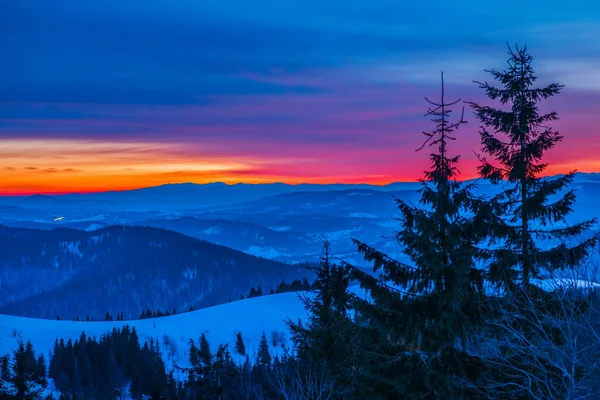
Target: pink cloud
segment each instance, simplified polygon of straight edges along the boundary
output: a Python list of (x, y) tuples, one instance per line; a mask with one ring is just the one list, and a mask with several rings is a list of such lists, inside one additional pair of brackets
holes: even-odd
[[(385, 176), (390, 180), (418, 178), (422, 170), (429, 167), (428, 151), (414, 152), (422, 143), (421, 131), (433, 129), (434, 125), (424, 116), (427, 106), (423, 96), (435, 100), (439, 95), (439, 82), (419, 86), (401, 81), (385, 85), (354, 80), (355, 71), (337, 76), (329, 71), (318, 71), (307, 82), (323, 89), (323, 93), (274, 96), (262, 95), (213, 98), (214, 103), (191, 106), (127, 106), (83, 104), (59, 104), (61, 108), (91, 116), (75, 119), (5, 119), (10, 125), (4, 129), (2, 136), (23, 138), (50, 137), (136, 142), (143, 138), (145, 143), (157, 143), (157, 149), (148, 152), (148, 158), (161, 151), (161, 143), (179, 144), (178, 150), (164, 150), (170, 159), (211, 157), (252, 160), (254, 168), (240, 172), (240, 176), (299, 178), (307, 180), (328, 178), (357, 180), (369, 176)], [(540, 106), (541, 111), (557, 110), (561, 119), (553, 125), (565, 135), (564, 142), (547, 156), (549, 161), (561, 165), (577, 165), (577, 161), (595, 159), (600, 147), (597, 128), (600, 124), (600, 116), (592, 104), (600, 104), (600, 93), (566, 88), (563, 94)], [(458, 132), (460, 140), (453, 145), (452, 152), (462, 154), (460, 169), (468, 177), (474, 176), (476, 160), (471, 150), (479, 150), (478, 123), (467, 107), (466, 116), (469, 123)], [(448, 97), (488, 103), (480, 89), (474, 84), (470, 86), (447, 85)], [(267, 76), (246, 75), (254, 79), (290, 85), (298, 84), (299, 77), (277, 73)], [(103, 152), (92, 150), (89, 157), (102, 157)], [(459, 114), (461, 107), (455, 107), (455, 114)]]

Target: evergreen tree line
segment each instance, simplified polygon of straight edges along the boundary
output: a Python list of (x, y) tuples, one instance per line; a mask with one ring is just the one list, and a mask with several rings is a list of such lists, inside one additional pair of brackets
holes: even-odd
[[(302, 374), (303, 369), (300, 365), (296, 356), (285, 345), (283, 340), (277, 333), (273, 332), (270, 343), (265, 332), (262, 333), (256, 355), (252, 356), (247, 353), (241, 332), (237, 333), (234, 348), (235, 353), (243, 358), (243, 362), (235, 361), (227, 345), (220, 345), (213, 353), (204, 333), (199, 339), (197, 344), (190, 339), (189, 363), (191, 367), (183, 370), (187, 373), (187, 379), (181, 384), (177, 396), (169, 398), (186, 399), (228, 400), (257, 399), (273, 400), (286, 399), (312, 399), (329, 398), (327, 390), (333, 390), (334, 386), (326, 387), (327, 382), (314, 379), (316, 386), (304, 385), (307, 378), (311, 381), (312, 376)], [(279, 351), (273, 352), (278, 347)]]
[(168, 374), (161, 354), (158, 340), (152, 339), (140, 345), (136, 329), (126, 325), (121, 329), (115, 328), (109, 333), (102, 336), (99, 340), (86, 336), (85, 332), (75, 341), (59, 339), (55, 342), (49, 366), (48, 375), (52, 379), (57, 390), (62, 394), (61, 399), (113, 399), (127, 391), (135, 398), (141, 398), (142, 394), (150, 395), (154, 391), (159, 389), (165, 392), (173, 392), (177, 389), (172, 373)]
[[(269, 295), (282, 293), (306, 291), (311, 290), (312, 286), (306, 277), (301, 279), (295, 279), (289, 283), (282, 280), (280, 283), (278, 283), (275, 289), (270, 289), (268, 293)], [(263, 290), (259, 284), (258, 288), (252, 288), (247, 296), (242, 295), (240, 299), (258, 297), (262, 296), (266, 294)]]
[[(112, 320), (120, 321), (124, 321), (125, 319), (124, 314), (122, 313), (118, 313), (116, 319), (113, 316), (110, 312), (106, 312), (105, 314), (104, 321), (114, 321)], [(92, 320), (93, 322), (93, 319)]]
[[(13, 355), (0, 357), (0, 399), (70, 399), (118, 399), (125, 398), (157, 400), (178, 399), (184, 400), (205, 399), (281, 399), (279, 380), (292, 370), (296, 362), (284, 345), (283, 338), (273, 331), (270, 343), (264, 331), (255, 356), (247, 353), (241, 331), (237, 333), (234, 349), (239, 361), (235, 363), (228, 345), (220, 345), (213, 351), (204, 333), (197, 341), (189, 340), (189, 368), (180, 368), (175, 365), (175, 369), (182, 373), (179, 380), (175, 379), (174, 371), (167, 372), (158, 340), (152, 339), (141, 345), (135, 328), (126, 325), (122, 329), (116, 328), (99, 339), (87, 336), (84, 331), (76, 341), (56, 339), (47, 372), (43, 354), (37, 358), (32, 344), (20, 342)], [(53, 397), (48, 390), (51, 386), (60, 393), (60, 397)], [(280, 347), (282, 355), (272, 354), (272, 348)], [(48, 378), (53, 379), (50, 386)]]
[[(148, 308), (141, 313), (138, 319), (143, 319), (163, 317), (174, 315), (178, 314), (177, 310), (173, 309), (170, 313), (168, 309), (167, 311), (156, 310), (152, 311), (152, 310)], [(115, 318), (110, 312), (106, 312), (103, 321), (126, 321), (125, 313), (119, 312)], [(76, 317), (75, 321), (95, 322), (95, 318), (87, 316), (84, 318)], [(189, 307), (188, 312), (194, 311), (194, 307)], [(56, 320), (61, 320), (60, 316), (57, 316)]]
[[(120, 321), (124, 321), (125, 317), (123, 313), (118, 313), (116, 318), (114, 318), (112, 314), (109, 313), (111, 312), (106, 312), (103, 320), (101, 321), (115, 321), (113, 320)], [(81, 319), (80, 317), (76, 317), (75, 321), (76, 321), (94, 322), (96, 320), (92, 317), (91, 319), (88, 314), (85, 318), (86, 319)], [(56, 320), (61, 320), (60, 316), (58, 314), (56, 318)]]
[[(283, 280), (279, 283), (277, 285), (275, 289), (270, 289), (268, 295), (281, 293), (292, 292), (306, 291), (311, 289), (311, 285), (306, 277), (302, 279), (295, 279), (290, 282), (289, 283)], [(138, 319), (145, 319), (163, 317), (179, 314), (176, 309), (163, 311), (159, 310), (152, 310), (148, 308), (141, 313)], [(242, 295), (240, 299), (257, 297), (265, 295), (261, 286), (259, 284), (258, 288), (251, 288), (247, 296)], [(125, 314), (121, 312), (115, 318), (108, 310), (105, 314), (103, 321), (125, 321), (126, 319)], [(74, 320), (79, 321), (94, 322), (94, 318), (87, 316), (83, 319), (78, 317)], [(194, 311), (194, 307), (190, 307), (188, 312)], [(57, 316), (56, 320), (61, 320), (60, 316)]]
[[(171, 313), (167, 310), (168, 311), (162, 312), (158, 310), (153, 311), (149, 309), (145, 309), (141, 314), (138, 319), (145, 319), (163, 317), (174, 315), (178, 315), (176, 309), (173, 309)], [(191, 307), (189, 311), (193, 311), (193, 307), (192, 309)]]

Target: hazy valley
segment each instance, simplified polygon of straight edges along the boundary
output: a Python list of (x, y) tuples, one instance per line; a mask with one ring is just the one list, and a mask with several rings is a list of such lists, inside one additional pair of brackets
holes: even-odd
[[(145, 309), (186, 311), (236, 300), (259, 286), (266, 292), (282, 282), (313, 275), (302, 264), (318, 262), (324, 240), (329, 240), (334, 256), (357, 265), (368, 266), (358, 254), (351, 238), (364, 241), (398, 259), (405, 259), (393, 236), (398, 228), (395, 198), (417, 203), (417, 183), (397, 183), (388, 186), (352, 185), (225, 185), (221, 184), (199, 185), (190, 184), (172, 185), (133, 191), (76, 195), (0, 197), (0, 271), (0, 313), (45, 318), (102, 318), (106, 312), (135, 318)], [(600, 193), (600, 177), (595, 174), (578, 174), (575, 185), (579, 199), (571, 218), (575, 220), (597, 216), (599, 210), (594, 200)], [(478, 194), (489, 195), (493, 189), (486, 183), (479, 185)], [(239, 202), (240, 196), (249, 200)]]

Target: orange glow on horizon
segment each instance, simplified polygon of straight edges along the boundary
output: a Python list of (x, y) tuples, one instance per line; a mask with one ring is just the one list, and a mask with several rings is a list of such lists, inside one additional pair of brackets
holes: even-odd
[(229, 176), (217, 174), (198, 179), (196, 174), (190, 172), (189, 177), (180, 173), (177, 179), (169, 179), (165, 177), (166, 174), (140, 174), (129, 176), (118, 175), (90, 176), (82, 173), (76, 178), (65, 178), (53, 177), (50, 181), (45, 177), (34, 174), (27, 181), (13, 182), (7, 186), (8, 180), (5, 173), (1, 171), (0, 176), (3, 184), (0, 188), (0, 196), (15, 196), (39, 194), (44, 195), (55, 195), (77, 193), (84, 194), (111, 191), (121, 191), (132, 190), (169, 184), (178, 184), (187, 183), (206, 184), (220, 182), (231, 185), (240, 183), (251, 184), (282, 183), (293, 185), (300, 184), (359, 184), (363, 183), (375, 185), (384, 185), (395, 182), (415, 182), (417, 179), (400, 178), (396, 179), (390, 178), (370, 178), (328, 177), (321, 178), (307, 177), (264, 177), (258, 178)]
[[(187, 145), (144, 142), (117, 142), (78, 140), (1, 140), (0, 158), (6, 165), (0, 165), (0, 195), (7, 196), (41, 194), (87, 193), (136, 189), (172, 183), (204, 183), (223, 182), (228, 184), (243, 183), (265, 183), (282, 182), (290, 184), (311, 183), (361, 183), (384, 184), (398, 180), (386, 175), (360, 175), (339, 173), (340, 168), (331, 170), (332, 174), (327, 176), (314, 175), (315, 168), (322, 172), (322, 165), (311, 164), (311, 160), (289, 158), (262, 160), (250, 157), (229, 156), (218, 152), (203, 151), (191, 151)], [(296, 171), (289, 171), (290, 166), (295, 167)]]
[[(148, 187), (189, 182), (201, 184), (220, 182), (228, 184), (245, 183), (254, 184), (280, 182), (290, 184), (312, 183), (317, 184), (348, 183), (365, 183), (377, 185), (384, 185), (394, 182), (415, 182), (430, 165), (426, 157), (405, 158), (404, 165), (392, 167), (388, 164), (362, 165), (358, 163), (342, 163), (325, 159), (318, 160), (271, 157), (267, 159), (247, 156), (231, 156), (203, 147), (204, 151), (189, 149), (190, 145), (146, 142), (119, 142), (51, 139), (47, 140), (0, 140), (0, 173), (0, 196), (43, 194), (51, 195), (73, 193), (87, 193), (130, 190)], [(555, 175), (576, 169), (580, 172), (600, 171), (600, 161), (594, 159), (573, 161), (557, 159), (551, 160), (546, 175)], [(475, 178), (477, 160), (465, 159), (460, 164), (463, 174), (458, 178), (465, 180)]]

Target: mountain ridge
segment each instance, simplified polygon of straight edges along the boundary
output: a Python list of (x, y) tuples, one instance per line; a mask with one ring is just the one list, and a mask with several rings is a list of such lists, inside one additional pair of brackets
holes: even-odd
[(145, 309), (178, 311), (218, 304), (247, 295), (251, 288), (261, 285), (267, 291), (283, 280), (288, 281), (310, 275), (303, 268), (259, 257), (161, 228), (116, 225), (93, 231), (83, 231), (67, 228), (48, 230), (0, 227), (0, 279), (2, 290), (0, 298), (0, 313), (47, 318), (72, 318), (90, 316), (99, 319), (107, 312), (113, 314), (124, 313), (134, 319)]
[[(52, 194), (40, 193), (24, 195), (23, 194), (13, 195), (0, 194), (0, 198), (24, 198), (28, 197), (47, 198), (54, 198), (68, 196), (89, 196), (105, 194), (118, 194), (151, 190), (165, 188), (194, 188), (198, 187), (213, 188), (233, 188), (248, 187), (259, 188), (270, 187), (291, 188), (295, 189), (314, 188), (321, 190), (327, 190), (330, 188), (339, 188), (343, 187), (352, 188), (373, 188), (374, 190), (389, 189), (401, 185), (419, 185), (419, 180), (412, 181), (394, 181), (386, 184), (356, 183), (291, 183), (279, 182), (257, 183), (238, 182), (234, 183), (228, 183), (221, 181), (203, 183), (187, 182), (179, 182), (167, 183), (159, 185), (135, 188), (119, 190), (112, 190), (89, 192), (85, 193), (75, 192)], [(600, 172), (576, 172), (576, 176), (596, 177), (600, 177)], [(460, 181), (466, 183), (471, 183), (477, 181), (483, 181), (479, 178), (473, 178)], [(549, 178), (564, 176), (564, 174), (548, 175)]]

